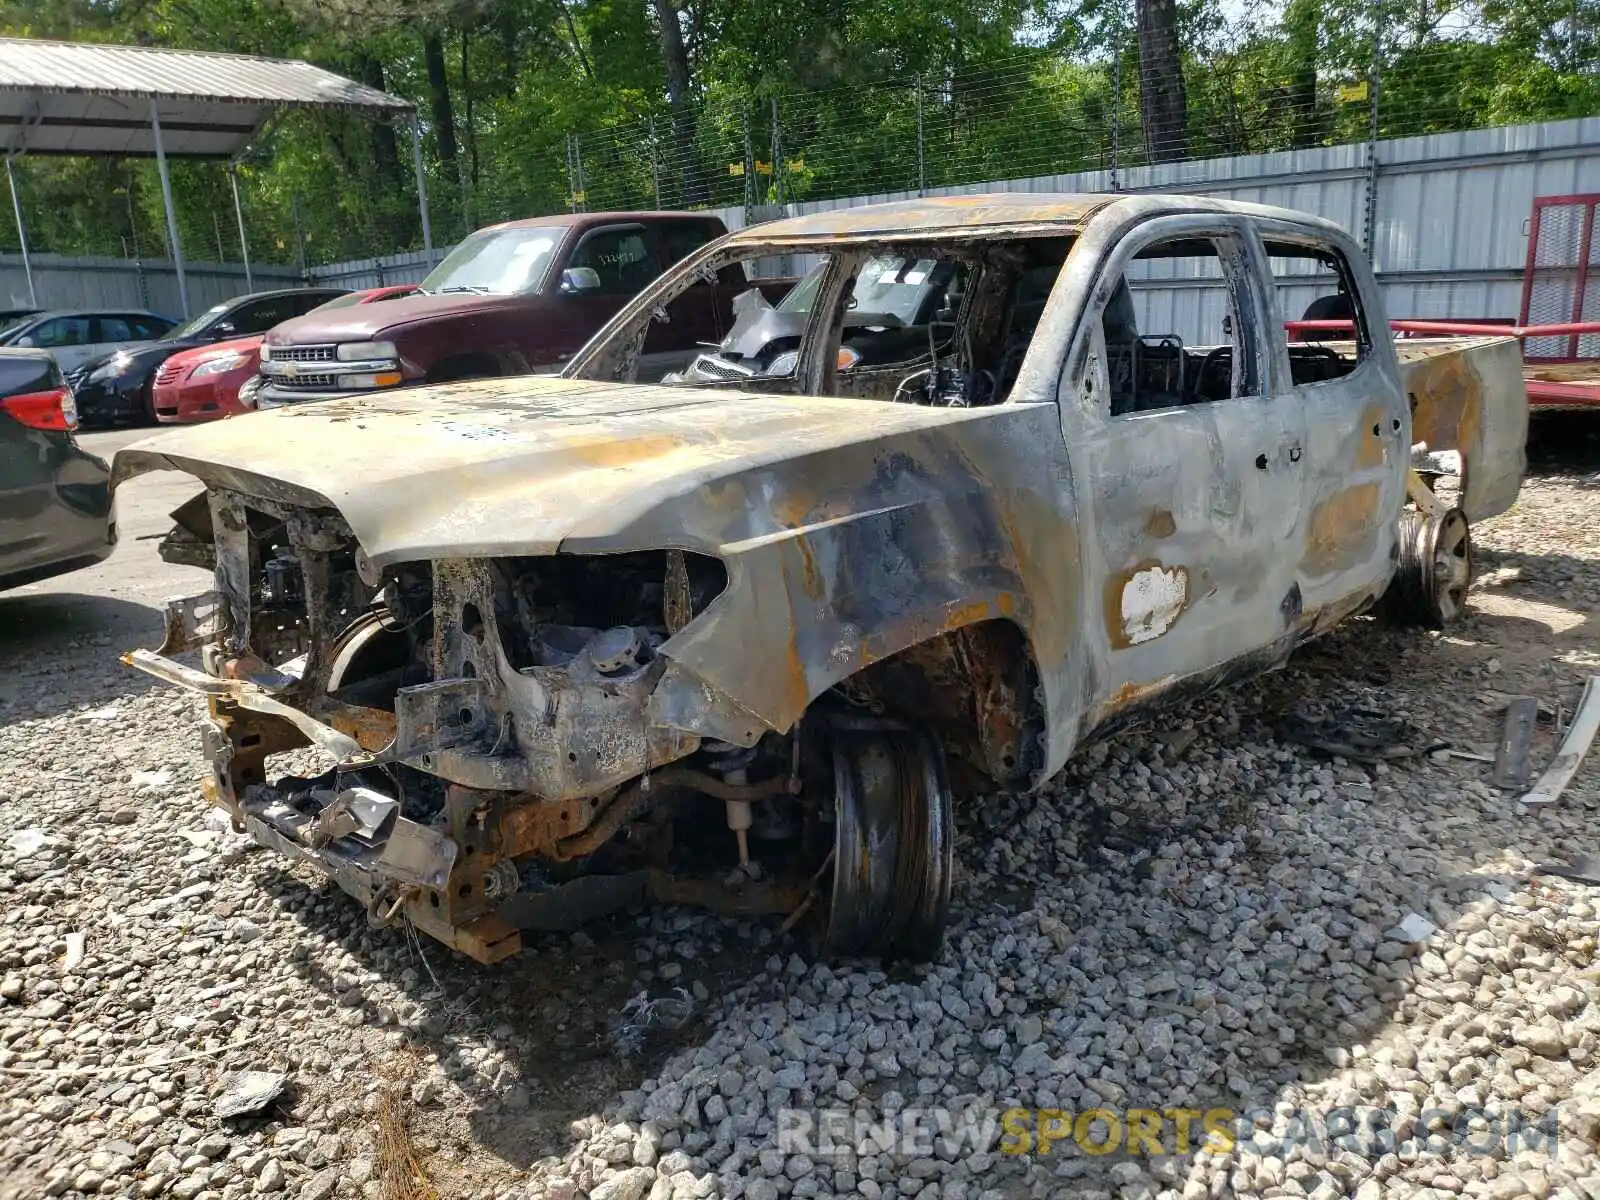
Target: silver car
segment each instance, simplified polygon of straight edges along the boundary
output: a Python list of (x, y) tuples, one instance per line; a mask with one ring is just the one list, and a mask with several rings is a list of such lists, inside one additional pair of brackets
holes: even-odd
[(160, 337), (175, 325), (174, 320), (144, 310), (130, 309), (60, 310), (35, 313), (0, 332), (0, 345), (22, 348), (34, 347), (49, 350), (65, 374), (93, 360), (117, 350), (140, 347)]

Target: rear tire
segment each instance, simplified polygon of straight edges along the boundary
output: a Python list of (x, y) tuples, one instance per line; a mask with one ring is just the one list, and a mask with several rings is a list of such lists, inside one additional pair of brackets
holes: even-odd
[(933, 738), (909, 730), (841, 728), (831, 734), (835, 820), (833, 879), (822, 944), (827, 955), (871, 955), (915, 961), (935, 961), (942, 951), (954, 870), (952, 800), (943, 752)]
[(1473, 559), (1470, 530), (1466, 517), (1459, 508), (1452, 508), (1436, 517), (1413, 509), (1402, 514), (1399, 524), (1399, 557), (1394, 576), (1381, 602), (1384, 614), (1398, 623), (1439, 630), (1455, 622), (1464, 610), (1473, 572)]

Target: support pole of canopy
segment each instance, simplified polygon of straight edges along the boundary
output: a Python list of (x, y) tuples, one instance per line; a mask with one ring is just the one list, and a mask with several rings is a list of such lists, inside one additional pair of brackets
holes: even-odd
[(190, 312), (183, 255), (177, 226), (161, 129), (157, 102), (152, 98), (150, 105), (151, 126), (164, 204), (169, 243), (174, 263), (183, 318), (187, 320), (191, 316)]
[(239, 193), (236, 167), (230, 163), (228, 171), (235, 211), (244, 270), (247, 294), (254, 291), (252, 273), (245, 227)]
[(414, 166), (426, 259), (430, 270), (433, 266), (432, 253), (433, 249), (429, 205), (421, 146), (421, 135), (418, 121), (413, 117), (410, 124)]
[(38, 302), (22, 213), (14, 176), (11, 155), (6, 155), (6, 171), (16, 226), (18, 234), (22, 261), (29, 292), (29, 304), (37, 306)]

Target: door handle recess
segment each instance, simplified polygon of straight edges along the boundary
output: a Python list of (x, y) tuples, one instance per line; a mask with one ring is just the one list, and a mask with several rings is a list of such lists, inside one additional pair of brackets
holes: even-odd
[(1291, 463), (1297, 463), (1300, 461), (1302, 452), (1301, 447), (1297, 445), (1290, 448), (1289, 453), (1289, 459)]

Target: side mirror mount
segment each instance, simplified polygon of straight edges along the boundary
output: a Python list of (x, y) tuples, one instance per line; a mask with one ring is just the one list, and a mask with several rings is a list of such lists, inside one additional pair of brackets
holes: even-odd
[(559, 288), (560, 294), (575, 294), (599, 291), (601, 287), (601, 281), (598, 271), (591, 267), (569, 267), (562, 272)]
[(37, 344), (32, 335), (26, 335), (18, 339), (14, 345), (25, 348), (34, 348)]
[(211, 332), (215, 341), (234, 336), (237, 331), (236, 325), (231, 321), (221, 321), (212, 328)]

